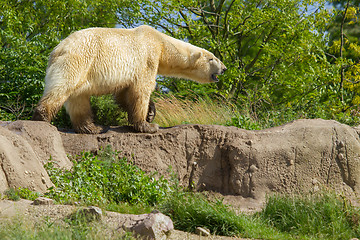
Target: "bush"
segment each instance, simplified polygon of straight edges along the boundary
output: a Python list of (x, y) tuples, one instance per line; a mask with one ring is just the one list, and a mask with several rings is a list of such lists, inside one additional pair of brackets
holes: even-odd
[(46, 195), (62, 203), (69, 203), (78, 201), (84, 204), (106, 204), (126, 202), (132, 204), (142, 204), (152, 206), (162, 201), (171, 190), (172, 188), (168, 181), (161, 177), (157, 180), (154, 174), (148, 175), (130, 161), (125, 158), (120, 158), (118, 152), (113, 152), (110, 147), (107, 147), (96, 156), (91, 153), (87, 152), (72, 159), (73, 167), (70, 171), (62, 169), (55, 168), (54, 163), (50, 161), (46, 164), (46, 168), (51, 179), (55, 186), (50, 188)]
[(10, 200), (17, 201), (21, 199), (26, 199), (34, 201), (34, 200), (40, 196), (40, 193), (34, 192), (26, 188), (22, 188), (21, 187), (17, 188), (11, 188), (5, 191), (4, 194), (6, 198)]

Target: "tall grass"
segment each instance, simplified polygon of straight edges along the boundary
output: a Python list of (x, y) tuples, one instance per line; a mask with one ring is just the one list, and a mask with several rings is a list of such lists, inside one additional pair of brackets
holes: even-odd
[(261, 219), (243, 214), (236, 214), (230, 207), (223, 204), (221, 200), (213, 201), (209, 200), (201, 194), (179, 192), (173, 194), (167, 201), (160, 206), (160, 210), (164, 213), (170, 216), (174, 223), (175, 228), (181, 230), (188, 232), (194, 232), (196, 227), (203, 227), (209, 229), (212, 234), (252, 238), (271, 239), (293, 239), (291, 235), (286, 233), (282, 233), (275, 228), (268, 225), (263, 221)]
[(262, 212), (260, 213), (260, 217), (271, 225), (283, 232), (287, 232), (293, 235), (303, 235), (313, 239), (349, 239), (360, 236), (359, 220), (360, 220), (359, 210), (352, 206), (347, 200), (332, 193), (322, 192), (317, 194), (300, 196), (298, 195), (291, 196), (278, 194), (269, 197)]
[(167, 127), (184, 124), (197, 124), (226, 125), (231, 119), (231, 118), (236, 116), (236, 112), (234, 110), (234, 106), (231, 105), (231, 103), (226, 103), (223, 101), (220, 102), (215, 100), (198, 98), (194, 100), (182, 99), (177, 98), (172, 95), (168, 95), (164, 96), (158, 96), (154, 98), (156, 106), (156, 113), (155, 122), (163, 127)]

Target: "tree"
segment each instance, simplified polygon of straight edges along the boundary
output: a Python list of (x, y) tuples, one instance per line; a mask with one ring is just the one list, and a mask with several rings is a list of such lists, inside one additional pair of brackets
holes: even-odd
[(37, 102), (41, 95), (43, 90), (44, 79), (48, 56), (51, 50), (57, 45), (60, 40), (64, 38), (72, 32), (79, 29), (94, 26), (99, 26), (114, 27), (116, 23), (116, 13), (112, 7), (117, 1), (93, 0), (82, 1), (70, 0), (60, 0), (56, 1), (42, 0), (0, 0), (0, 7), (0, 115), (2, 120), (14, 120), (20, 118), (30, 118), (33, 107)]
[(330, 37), (328, 55), (331, 63), (338, 66), (339, 76), (336, 80), (341, 93), (342, 107), (342, 112), (351, 111), (358, 116), (359, 114), (359, 110), (358, 106), (360, 103), (360, 44), (359, 46), (360, 34), (359, 20), (360, 12), (359, 14), (360, 1), (356, 0), (344, 0), (332, 2), (336, 9), (334, 21), (329, 24), (329, 29)]
[(218, 84), (205, 86), (189, 82), (176, 82), (169, 79), (167, 83), (172, 90), (181, 91), (190, 87), (200, 94), (216, 94), (235, 101), (240, 104), (248, 103), (255, 114), (260, 110), (279, 108), (279, 105), (296, 108), (316, 108), (321, 97), (330, 98), (331, 92), (332, 77), (336, 70), (329, 64), (324, 51), (326, 44), (324, 37), (325, 27), (331, 16), (324, 6), (324, 1), (276, 0), (265, 1), (259, 0), (206, 0), (201, 1), (189, 0), (180, 0), (176, 1), (166, 0), (155, 1), (143, 0), (127, 6), (119, 11), (119, 22), (126, 26), (144, 23), (149, 24), (173, 36), (184, 40), (214, 52), (216, 56), (223, 61), (229, 70)]

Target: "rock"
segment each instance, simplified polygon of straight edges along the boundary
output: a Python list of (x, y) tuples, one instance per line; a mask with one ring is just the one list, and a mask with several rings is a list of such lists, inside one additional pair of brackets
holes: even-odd
[(44, 192), (53, 185), (44, 168), (42, 163), (42, 159), (36, 154), (32, 146), (26, 139), (16, 132), (13, 132), (4, 127), (0, 123), (0, 158), (1, 162), (0, 175), (0, 192), (3, 192), (10, 188), (14, 188), (16, 189), (20, 187), (29, 189), (38, 192)]
[(56, 127), (49, 124), (45, 122), (37, 122), (20, 120), (13, 122), (9, 122), (6, 124), (0, 124), (12, 132), (20, 136), (30, 144), (34, 152), (42, 164), (46, 163), (50, 158), (57, 166), (57, 167), (69, 169), (72, 167), (72, 163), (68, 158), (63, 145), (61, 136)]
[(135, 215), (126, 220), (126, 221), (122, 226), (124, 230), (133, 232), (137, 235), (144, 239), (155, 239), (157, 240), (162, 239), (166, 239), (168, 234), (170, 234), (170, 231), (174, 229), (173, 223), (171, 219), (167, 216), (161, 213), (151, 213), (149, 214)]
[(43, 197), (38, 197), (38, 198), (34, 200), (33, 205), (52, 205), (54, 204), (54, 200), (49, 198)]
[(87, 220), (87, 221), (100, 220), (101, 220), (102, 216), (102, 211), (99, 207), (91, 206), (90, 207), (82, 208), (78, 209), (75, 213), (70, 216), (70, 218), (74, 219), (83, 218)]
[(196, 234), (202, 236), (210, 236), (210, 231), (207, 229), (201, 227), (197, 227), (195, 231)]

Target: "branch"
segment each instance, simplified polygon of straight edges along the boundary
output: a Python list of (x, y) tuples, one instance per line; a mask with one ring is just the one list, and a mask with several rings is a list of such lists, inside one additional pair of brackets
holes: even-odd
[(186, 25), (186, 27), (183, 27), (188, 31), (190, 36), (192, 37), (193, 36), (192, 31), (188, 23), (188, 19), (186, 15), (180, 10), (182, 9), (179, 9), (179, 12), (182, 17), (183, 18)]
[(228, 27), (229, 29), (228, 19), (228, 15), (232, 6), (235, 1), (236, 0), (232, 0), (227, 9), (225, 13), (224, 20), (225, 32), (224, 30), (223, 38), (228, 38), (229, 31)]
[[(343, 54), (344, 38), (344, 27), (346, 15), (349, 5), (350, 0), (348, 0), (345, 8), (341, 24), (341, 30), (340, 28), (341, 34), (340, 33), (341, 37), (340, 52), (340, 56), (341, 60), (343, 58)], [(341, 61), (341, 74), (340, 89), (341, 93), (342, 103), (344, 100), (343, 95), (343, 91), (344, 73), (345, 69), (343, 68), (343, 64)]]
[[(220, 21), (221, 12), (223, 7), (223, 5), (225, 1), (226, 0), (221, 0), (219, 3), (218, 7), (215, 9), (215, 11), (218, 15), (216, 17), (216, 25), (219, 25)], [(216, 31), (218, 35), (218, 28)]]
[(175, 37), (175, 35), (169, 28), (164, 25), (159, 23), (160, 22), (155, 22), (145, 16), (143, 16), (144, 19), (150, 23), (156, 26), (158, 26), (162, 28), (167, 32), (173, 37)]

